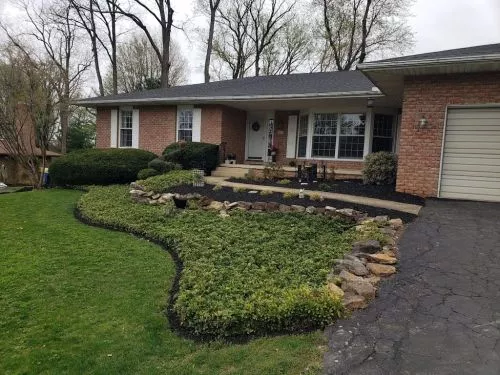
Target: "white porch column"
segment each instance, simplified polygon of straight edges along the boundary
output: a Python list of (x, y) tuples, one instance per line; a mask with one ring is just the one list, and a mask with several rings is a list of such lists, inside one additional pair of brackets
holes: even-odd
[(366, 114), (365, 129), (364, 151), (363, 154), (364, 157), (371, 153), (373, 136), (373, 125), (374, 117), (373, 108), (367, 108)]

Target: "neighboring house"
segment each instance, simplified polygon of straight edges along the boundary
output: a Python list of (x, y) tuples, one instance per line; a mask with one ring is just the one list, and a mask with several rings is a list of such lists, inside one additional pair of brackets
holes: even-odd
[[(8, 147), (6, 139), (3, 139), (0, 133), (0, 167), (3, 163), (5, 167), (7, 178), (4, 182), (0, 180), (8, 185), (33, 185), (29, 175), (22, 165), (18, 164), (10, 152), (10, 147)], [(18, 135), (23, 138), (23, 143), (28, 151), (29, 155), (33, 155), (41, 159), (41, 151), (35, 144), (34, 128), (30, 126), (23, 126), (19, 128)], [(60, 154), (51, 151), (47, 151), (46, 155), (47, 157), (47, 166), (49, 165), (53, 158), (60, 156)]]
[(393, 151), (400, 155), (396, 190), (423, 196), (500, 201), (500, 44), (495, 44), (398, 58), (362, 64), (354, 71), (255, 77), (154, 90), (81, 100), (78, 104), (97, 108), (97, 147), (137, 147), (160, 153), (166, 145), (179, 140), (200, 141), (223, 145), (224, 152), (235, 154), (238, 163), (251, 163), (268, 160), (268, 148), (277, 147), (277, 161), (286, 164), (291, 161), (317, 161), (335, 169), (362, 170), (365, 155), (377, 151)]

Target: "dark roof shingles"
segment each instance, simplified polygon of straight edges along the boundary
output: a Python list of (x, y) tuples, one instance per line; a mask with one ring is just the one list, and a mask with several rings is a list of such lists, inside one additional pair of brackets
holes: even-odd
[(252, 96), (285, 95), (297, 95), (321, 93), (369, 92), (375, 85), (364, 75), (359, 71), (341, 71), (339, 72), (330, 72), (251, 77), (232, 80), (219, 81), (202, 84), (196, 84), (172, 87), (167, 89), (157, 89), (109, 96), (84, 99), (85, 102), (99, 102), (103, 100), (110, 101), (117, 100), (154, 99), (185, 98), (206, 98)]

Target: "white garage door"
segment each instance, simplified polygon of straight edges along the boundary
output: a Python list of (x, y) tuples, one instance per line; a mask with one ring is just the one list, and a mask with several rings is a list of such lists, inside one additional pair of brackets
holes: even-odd
[(448, 113), (441, 173), (440, 197), (447, 198), (489, 201), (500, 201), (500, 108), (470, 108), (468, 109), (450, 109)]

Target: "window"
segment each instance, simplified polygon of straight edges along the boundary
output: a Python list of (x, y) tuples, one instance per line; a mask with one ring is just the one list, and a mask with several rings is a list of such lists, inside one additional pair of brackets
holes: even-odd
[(190, 109), (179, 109), (178, 116), (178, 141), (184, 141), (191, 142), (193, 138), (193, 109), (189, 108)]
[(119, 141), (120, 147), (132, 147), (133, 129), (133, 119), (132, 110), (121, 110), (120, 113), (120, 128), (119, 133), (120, 143)]
[(339, 146), (339, 151), (338, 158), (350, 158), (359, 159), (363, 157), (364, 147), (365, 121), (367, 117), (363, 114), (343, 114), (341, 118)]
[(306, 157), (307, 146), (308, 124), (308, 120), (309, 116), (307, 115), (301, 115), (300, 118), (298, 133), (298, 142), (297, 157)]
[(312, 157), (328, 157), (335, 158), (337, 135), (338, 115), (334, 113), (321, 113), (314, 115), (312, 147)]
[(382, 151), (393, 152), (393, 132), (394, 116), (392, 115), (375, 114), (374, 119), (373, 139), (372, 146), (372, 152), (377, 152)]

